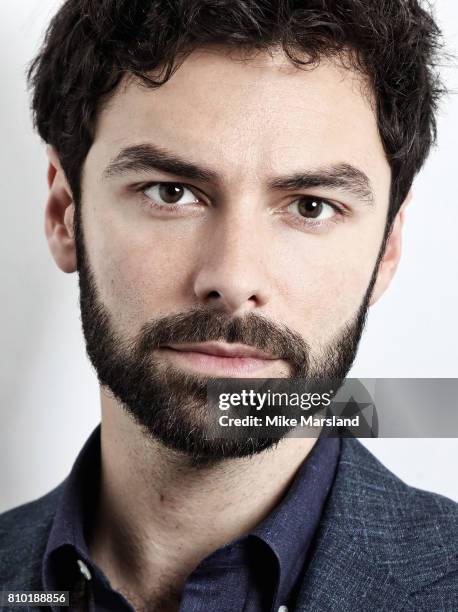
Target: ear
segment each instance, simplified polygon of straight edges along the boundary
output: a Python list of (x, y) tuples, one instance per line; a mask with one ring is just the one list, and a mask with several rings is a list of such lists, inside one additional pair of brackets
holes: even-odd
[(383, 257), (380, 263), (377, 277), (370, 300), (369, 305), (374, 305), (387, 289), (395, 273), (399, 263), (402, 251), (402, 232), (404, 221), (406, 208), (412, 198), (412, 193), (410, 190), (407, 196), (400, 208), (394, 220), (390, 236), (388, 238)]
[(73, 226), (75, 207), (72, 194), (57, 154), (53, 146), (47, 145), (47, 154), (49, 162), (48, 171), (48, 178), (49, 194), (45, 214), (45, 231), (51, 253), (60, 269), (65, 272), (70, 273), (77, 271), (76, 249)]

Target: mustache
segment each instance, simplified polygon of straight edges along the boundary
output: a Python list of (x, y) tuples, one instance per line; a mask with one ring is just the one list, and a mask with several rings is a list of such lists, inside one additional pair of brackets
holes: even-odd
[(269, 353), (275, 354), (285, 360), (290, 362), (296, 371), (307, 369), (310, 357), (310, 348), (307, 342), (298, 334), (284, 325), (279, 325), (258, 314), (250, 312), (242, 317), (230, 317), (222, 312), (199, 307), (195, 307), (185, 312), (167, 315), (157, 318), (144, 324), (139, 332), (137, 346), (141, 353), (146, 354), (159, 347), (173, 343), (192, 343), (212, 341), (223, 341), (229, 343), (241, 343)]

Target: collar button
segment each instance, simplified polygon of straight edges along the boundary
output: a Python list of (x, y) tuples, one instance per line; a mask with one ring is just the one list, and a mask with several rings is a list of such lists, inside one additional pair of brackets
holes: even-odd
[[(88, 581), (92, 579), (92, 575), (87, 566), (82, 560), (78, 559), (77, 562), (79, 569), (80, 572), (84, 577)], [(283, 610), (280, 612), (284, 612)]]

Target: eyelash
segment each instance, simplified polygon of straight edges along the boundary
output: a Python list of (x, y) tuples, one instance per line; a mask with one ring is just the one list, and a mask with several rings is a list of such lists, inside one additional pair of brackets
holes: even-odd
[[(322, 220), (307, 219), (307, 218), (292, 214), (298, 224), (311, 228), (319, 228), (330, 223), (336, 223), (342, 220), (346, 217), (350, 215), (350, 211), (341, 205), (330, 201), (324, 198), (317, 197), (312, 194), (302, 194), (291, 200), (287, 206), (288, 207), (303, 198), (315, 198), (319, 201), (329, 206), (335, 211), (336, 215), (330, 219)], [(170, 181), (157, 181), (142, 184), (134, 188), (135, 192), (143, 195), (143, 203), (150, 209), (173, 212), (183, 208), (183, 205), (175, 204), (162, 205), (154, 202), (142, 193), (153, 187), (160, 185), (165, 185), (169, 184), (182, 186), (192, 192), (196, 198), (200, 200), (199, 190), (189, 184)]]

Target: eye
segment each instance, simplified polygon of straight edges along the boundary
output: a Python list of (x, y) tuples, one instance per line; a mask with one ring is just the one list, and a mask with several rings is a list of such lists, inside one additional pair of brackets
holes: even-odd
[(179, 183), (157, 183), (143, 190), (143, 193), (156, 204), (161, 206), (195, 204), (199, 203), (199, 200), (189, 188)]
[(336, 207), (325, 201), (317, 197), (311, 196), (303, 196), (297, 199), (288, 206), (288, 209), (292, 212), (297, 212), (301, 216), (306, 219), (322, 221), (333, 218), (337, 214)]

